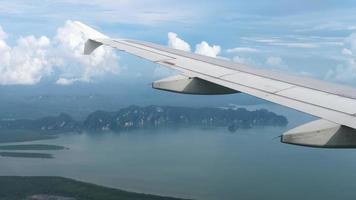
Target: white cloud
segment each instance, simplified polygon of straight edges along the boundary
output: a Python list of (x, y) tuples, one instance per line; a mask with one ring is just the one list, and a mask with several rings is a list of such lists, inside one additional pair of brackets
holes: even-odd
[(273, 68), (281, 69), (285, 69), (284, 70), (288, 68), (286, 64), (284, 62), (282, 58), (277, 56), (272, 56), (267, 58), (265, 64)]
[(320, 47), (316, 44), (310, 43), (303, 43), (293, 42), (289, 42), (281, 43), (283, 42), (280, 42), (276, 43), (270, 43), (271, 45), (282, 46), (288, 47), (291, 48), (303, 48), (308, 49), (313, 48), (317, 48)]
[(350, 50), (354, 53), (356, 52), (356, 33), (354, 33), (350, 35), (345, 41), (345, 45), (348, 46), (349, 46)]
[(78, 80), (74, 79), (71, 79), (63, 78), (59, 78), (56, 82), (56, 84), (61, 85), (70, 85), (74, 83), (74, 82)]
[(65, 25), (57, 30), (57, 33), (54, 39), (55, 47), (55, 55), (56, 63), (61, 75), (60, 78), (65, 78), (70, 80), (79, 81), (91, 81), (92, 78), (103, 75), (107, 73), (119, 73), (118, 59), (119, 59), (112, 48), (101, 46), (96, 49), (91, 55), (83, 55), (84, 44), (86, 40), (85, 36), (78, 31), (75, 27), (71, 21), (67, 21)]
[(234, 62), (241, 64), (249, 65), (254, 66), (259, 66), (259, 65), (256, 61), (249, 57), (235, 56), (234, 56), (232, 60)]
[(342, 52), (346, 57), (346, 60), (344, 64), (342, 64), (338, 65), (335, 69), (332, 69), (327, 72), (326, 77), (328, 79), (333, 79), (340, 82), (348, 82), (354, 84), (355, 84), (356, 76), (356, 33), (352, 33), (349, 37), (345, 39), (345, 44), (343, 44), (347, 47), (343, 49)]
[(189, 44), (180, 38), (179, 38), (177, 34), (172, 32), (169, 32), (168, 35), (168, 46), (171, 48), (177, 49), (190, 52), (191, 50), (191, 48)]
[(264, 43), (264, 44), (278, 46), (292, 48), (296, 48), (309, 49), (325, 47), (342, 46), (344, 45), (342, 37), (338, 37), (316, 36), (307, 36), (291, 35), (287, 35), (283, 37), (262, 38), (250, 37), (242, 37), (241, 39), (249, 42), (253, 42)]
[[(214, 57), (225, 60), (230, 60), (227, 58), (218, 56), (218, 55), (221, 51), (221, 47), (217, 45), (210, 46), (206, 41), (202, 41), (202, 42), (196, 45), (195, 53), (207, 56)], [(191, 52), (191, 48), (190, 44), (183, 40), (184, 39), (179, 38), (177, 34), (169, 31), (168, 36), (168, 47), (185, 51), (190, 52)], [(167, 76), (174, 74), (173, 71), (166, 68), (163, 68), (159, 66), (160, 67), (156, 67), (154, 73), (153, 72), (154, 77), (159, 77), (159, 78)]]
[(22, 37), (18, 39), (14, 47), (9, 47), (5, 41), (3, 40), (0, 41), (0, 85), (15, 84), (34, 84), (39, 82), (43, 76), (49, 75), (52, 71), (51, 64), (49, 58), (50, 40), (44, 36), (37, 38), (33, 36), (29, 36), (25, 37)]
[(231, 49), (227, 49), (226, 52), (229, 53), (254, 53), (259, 52), (259, 50), (255, 48), (245, 47), (238, 47)]
[(241, 37), (242, 40), (257, 42), (264, 43), (268, 43), (279, 42), (282, 41), (278, 38), (264, 38), (248, 37)]
[[(221, 51), (221, 47), (217, 45), (213, 45), (211, 46), (205, 41), (200, 42), (202, 43), (197, 44), (195, 49), (195, 53), (203, 55), (212, 57), (216, 57), (221, 58), (217, 56), (219, 55)], [(190, 52), (191, 50), (190, 44), (180, 38), (179, 38), (177, 34), (172, 32), (169, 32), (168, 35), (168, 46), (171, 48), (177, 49)]]
[(195, 53), (207, 56), (213, 57), (217, 57), (217, 56), (221, 51), (221, 47), (217, 45), (210, 46), (206, 41), (202, 41), (201, 43), (196, 45), (196, 48)]
[(339, 65), (334, 69), (329, 70), (326, 75), (325, 78), (327, 79), (331, 79), (335, 80), (339, 82), (349, 82), (355, 84), (356, 76), (356, 65), (355, 61), (350, 59), (350, 60), (346, 61), (348, 62), (344, 65)]
[(45, 36), (38, 37), (32, 36), (28, 36), (17, 39), (16, 45), (10, 47), (6, 42), (6, 34), (0, 26), (0, 85), (27, 84), (35, 84), (41, 81), (45, 76), (59, 77), (57, 84), (69, 84), (78, 81), (89, 81), (98, 76), (108, 73), (118, 73), (118, 57), (113, 53), (111, 49), (100, 47), (90, 56), (86, 56), (82, 55), (85, 39), (81, 33), (75, 29), (71, 21), (67, 21), (64, 26), (58, 29), (55, 37), (52, 40)]
[(249, 64), (248, 58), (247, 60), (246, 58), (239, 56), (235, 56), (234, 58), (233, 56), (233, 60), (232, 58), (233, 62), (234, 62), (242, 64)]
[(345, 47), (342, 51), (342, 54), (346, 55), (350, 55), (351, 56), (353, 54), (351, 50), (346, 48)]

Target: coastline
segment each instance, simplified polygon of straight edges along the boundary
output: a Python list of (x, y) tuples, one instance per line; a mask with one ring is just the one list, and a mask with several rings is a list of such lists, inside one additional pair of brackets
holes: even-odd
[(150, 194), (139, 192), (135, 192), (124, 189), (113, 188), (77, 180), (75, 179), (56, 176), (0, 176), (0, 185), (2, 188), (0, 191), (0, 196), (7, 198), (29, 198), (35, 195), (42, 195), (57, 196), (65, 198), (83, 199), (90, 200), (112, 200), (116, 199), (125, 200), (134, 200), (138, 199), (145, 200), (185, 200), (182, 198), (160, 195)]

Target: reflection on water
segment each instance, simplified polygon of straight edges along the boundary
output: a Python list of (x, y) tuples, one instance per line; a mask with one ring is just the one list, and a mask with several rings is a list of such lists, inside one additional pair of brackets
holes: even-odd
[[(282, 144), (273, 138), (282, 132), (286, 128), (257, 128), (241, 131), (233, 134), (224, 129), (207, 130), (191, 129), (151, 131), (140, 131), (118, 134), (108, 134), (94, 135), (82, 134), (64, 135), (57, 139), (45, 143), (67, 146), (70, 150), (63, 151), (46, 151), (54, 154), (56, 158), (47, 160), (42, 159), (0, 158), (0, 175), (56, 175), (74, 178), (94, 183), (141, 192), (187, 197), (201, 199), (235, 199), (239, 197), (243, 199), (307, 199), (339, 199), (356, 196), (353, 190), (356, 185), (356, 176), (354, 172), (356, 165), (356, 150), (331, 150), (307, 148)], [(38, 142), (28, 142), (33, 144)]]

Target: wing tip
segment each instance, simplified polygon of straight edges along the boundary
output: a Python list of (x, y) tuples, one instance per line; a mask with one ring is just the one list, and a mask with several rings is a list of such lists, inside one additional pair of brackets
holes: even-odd
[(84, 51), (84, 55), (89, 55), (97, 48), (103, 44), (97, 40), (104, 39), (110, 38), (109, 37), (100, 32), (81, 22), (76, 20), (74, 20), (73, 23), (76, 28), (87, 38), (88, 38), (86, 42), (85, 41)]
[(109, 37), (100, 32), (85, 24), (79, 21), (75, 20), (74, 19), (73, 23), (77, 29), (90, 39), (94, 40), (97, 39), (102, 39), (107, 38)]

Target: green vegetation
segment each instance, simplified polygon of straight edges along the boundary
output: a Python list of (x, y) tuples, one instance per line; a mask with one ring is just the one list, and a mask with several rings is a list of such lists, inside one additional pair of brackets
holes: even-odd
[(0, 150), (61, 150), (68, 149), (68, 148), (61, 146), (55, 145), (37, 144), (26, 144), (22, 145), (6, 145), (0, 146)]
[(1, 130), (0, 133), (0, 143), (20, 142), (33, 141), (37, 140), (41, 140), (54, 139), (58, 137), (54, 135), (50, 135), (42, 132), (29, 130)]
[(42, 158), (47, 159), (54, 158), (52, 154), (42, 153), (35, 153), (19, 152), (0, 152), (0, 156), (6, 157), (10, 157), (27, 158)]
[(170, 106), (149, 106), (143, 107), (135, 106), (131, 106), (115, 112), (97, 111), (92, 113), (83, 121), (76, 121), (69, 115), (63, 113), (57, 116), (45, 117), (33, 120), (27, 119), (0, 120), (0, 133), (4, 130), (17, 130), (19, 129), (37, 131), (38, 133), (49, 134), (89, 131), (87, 132), (111, 131), (116, 132), (139, 129), (155, 128), (153, 129), (172, 127), (172, 128), (183, 127), (199, 127), (203, 128), (228, 127), (230, 131), (235, 131), (238, 129), (245, 129), (257, 126), (287, 126), (288, 120), (284, 117), (263, 109), (254, 111), (249, 111), (242, 108), (237, 109), (205, 108), (174, 107)]
[(70, 179), (58, 177), (28, 177), (6, 176), (0, 176), (0, 200), (6, 200), (25, 199), (30, 196), (38, 194), (57, 195), (57, 196), (72, 197), (78, 200), (178, 200), (178, 198), (164, 197), (159, 196), (136, 193), (115, 189), (105, 187), (87, 183), (77, 181)]

